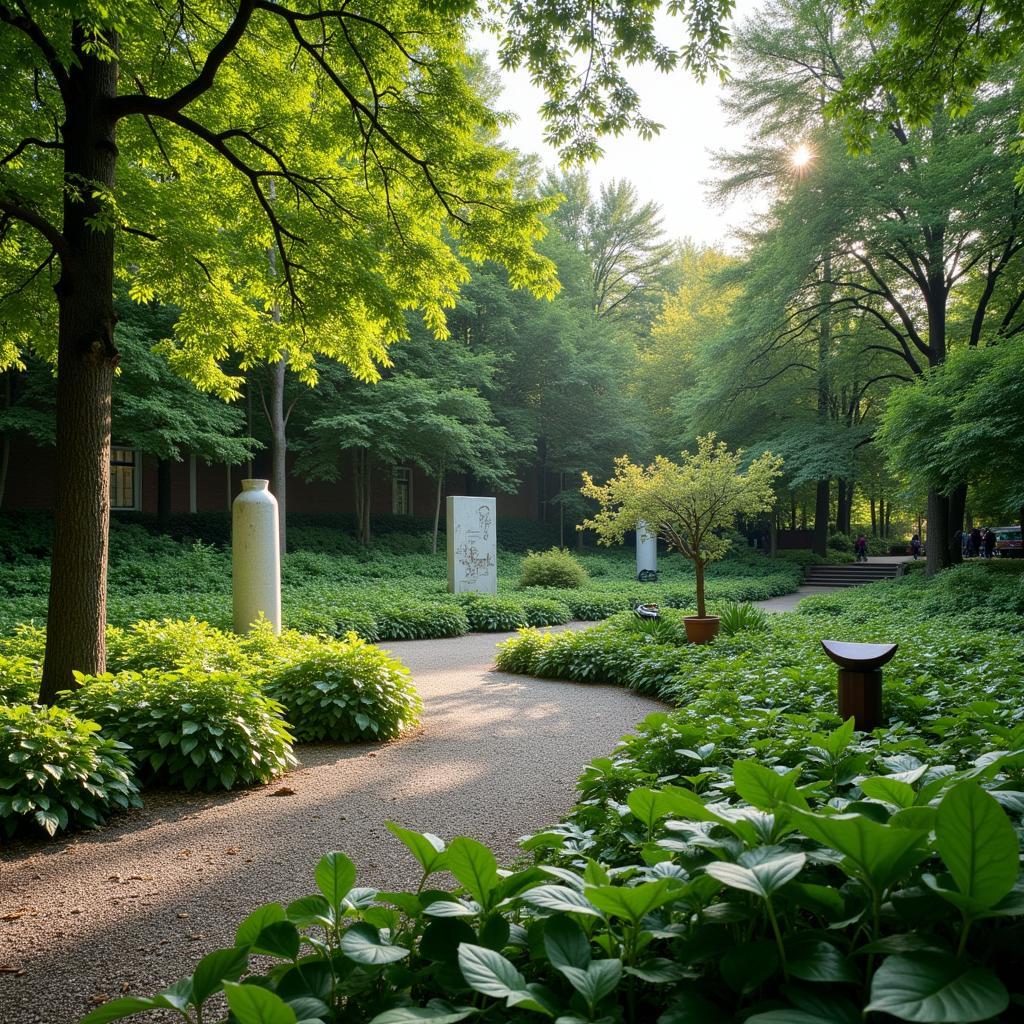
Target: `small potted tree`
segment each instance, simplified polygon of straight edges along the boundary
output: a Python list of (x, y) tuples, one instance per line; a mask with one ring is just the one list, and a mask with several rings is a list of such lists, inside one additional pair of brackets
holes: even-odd
[(616, 460), (614, 477), (600, 486), (585, 472), (583, 494), (597, 501), (601, 509), (582, 525), (595, 531), (601, 544), (621, 543), (626, 532), (635, 528), (641, 520), (671, 547), (695, 564), (697, 615), (685, 618), (686, 635), (693, 644), (712, 641), (719, 629), (719, 617), (707, 615), (705, 599), (705, 566), (725, 556), (731, 542), (719, 535), (721, 530), (733, 526), (737, 515), (754, 516), (774, 506), (773, 480), (780, 475), (781, 460), (767, 452), (741, 470), (742, 451), (730, 452), (723, 442), (716, 442), (714, 433), (698, 439), (696, 454), (682, 453), (679, 464), (660, 456), (648, 467), (633, 465), (626, 455)]

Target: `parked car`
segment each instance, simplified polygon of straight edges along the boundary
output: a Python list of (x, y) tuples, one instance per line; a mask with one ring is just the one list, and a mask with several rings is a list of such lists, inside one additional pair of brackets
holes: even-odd
[(996, 541), (995, 556), (1005, 558), (1024, 558), (1024, 543), (1020, 526), (995, 527)]

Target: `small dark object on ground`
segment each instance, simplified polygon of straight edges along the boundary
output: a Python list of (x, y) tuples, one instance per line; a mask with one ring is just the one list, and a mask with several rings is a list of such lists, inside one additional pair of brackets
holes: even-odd
[(648, 620), (655, 620), (660, 618), (659, 606), (655, 604), (638, 604), (635, 609), (635, 614), (638, 618)]

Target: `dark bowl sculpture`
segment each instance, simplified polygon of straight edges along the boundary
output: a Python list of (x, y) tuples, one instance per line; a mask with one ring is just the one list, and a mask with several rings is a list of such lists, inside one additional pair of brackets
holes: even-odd
[(898, 644), (870, 643), (858, 643), (822, 640), (821, 644), (830, 659), (842, 668), (848, 670), (865, 672), (879, 669), (890, 661), (898, 648)]

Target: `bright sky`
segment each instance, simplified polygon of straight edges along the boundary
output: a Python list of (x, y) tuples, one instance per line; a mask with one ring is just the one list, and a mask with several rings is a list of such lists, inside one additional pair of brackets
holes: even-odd
[[(663, 208), (665, 233), (674, 238), (690, 237), (697, 242), (727, 244), (731, 229), (744, 223), (753, 211), (748, 201), (722, 209), (707, 200), (705, 182), (714, 176), (712, 151), (742, 146), (743, 129), (727, 125), (718, 101), (722, 91), (717, 79), (700, 84), (683, 69), (666, 75), (652, 68), (637, 67), (630, 73), (630, 80), (641, 96), (644, 113), (664, 126), (658, 137), (646, 142), (632, 135), (603, 139), (604, 157), (588, 167), (592, 182), (604, 182), (614, 178), (627, 178), (636, 185), (641, 201), (654, 200)], [(505, 87), (500, 105), (520, 118), (505, 134), (506, 140), (521, 151), (539, 154), (547, 167), (557, 167), (558, 155), (543, 143), (543, 126), (538, 110), (545, 95), (532, 85), (525, 72), (500, 74)], [(737, 0), (735, 21), (741, 21), (760, 6), (763, 0)], [(667, 20), (661, 36), (670, 41), (685, 29), (681, 20)], [(479, 36), (473, 43), (492, 55), (491, 65), (497, 67), (493, 37)]]

